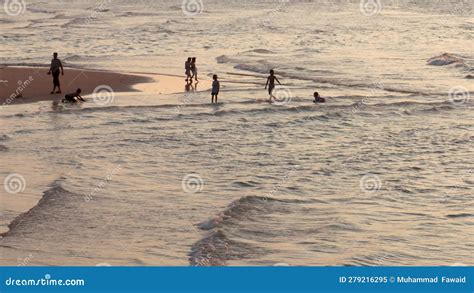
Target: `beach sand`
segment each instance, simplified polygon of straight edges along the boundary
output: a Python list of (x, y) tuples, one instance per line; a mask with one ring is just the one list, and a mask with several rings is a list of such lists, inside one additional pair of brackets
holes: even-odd
[[(81, 88), (83, 97), (92, 94), (97, 87), (112, 89), (113, 92), (125, 92), (140, 91), (149, 94), (163, 95), (167, 94), (180, 93), (185, 91), (185, 84), (184, 77), (174, 75), (147, 73), (126, 73), (81, 69), (64, 68), (65, 74), (60, 76), (62, 94), (50, 94), (52, 87), (52, 76), (47, 74), (49, 68), (35, 67), (12, 67), (6, 66), (0, 68), (0, 105), (6, 105), (39, 102), (37, 101), (58, 100), (63, 98), (65, 94), (75, 92), (77, 88)], [(208, 90), (211, 84), (210, 80), (200, 80), (200, 90)]]

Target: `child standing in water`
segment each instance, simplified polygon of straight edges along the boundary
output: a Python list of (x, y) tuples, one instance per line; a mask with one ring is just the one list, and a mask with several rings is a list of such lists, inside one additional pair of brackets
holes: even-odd
[(193, 76), (195, 78), (196, 82), (198, 81), (197, 74), (196, 57), (193, 57), (191, 63), (191, 70), (192, 74), (191, 79), (192, 82)]
[(217, 103), (217, 100), (220, 87), (220, 82), (218, 81), (218, 77), (215, 73), (213, 76), (212, 90), (211, 93), (211, 103), (214, 103), (214, 97), (215, 99), (215, 103)]
[(270, 70), (270, 74), (267, 79), (266, 86), (265, 84), (265, 88), (266, 90), (268, 86), (268, 92), (270, 96), (270, 100), (268, 101), (272, 102), (273, 97), (274, 99), (273, 92), (273, 91), (275, 87), (275, 79), (281, 86), (281, 84), (277, 77), (275, 76), (274, 75), (274, 69)]
[(188, 80), (192, 81), (191, 74), (191, 62), (192, 58), (190, 57), (188, 57), (187, 61), (185, 63), (185, 68), (186, 82), (188, 82)]

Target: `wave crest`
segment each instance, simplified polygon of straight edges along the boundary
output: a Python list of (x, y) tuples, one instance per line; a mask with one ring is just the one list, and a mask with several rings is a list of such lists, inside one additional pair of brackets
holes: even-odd
[(447, 53), (442, 53), (444, 54), (430, 58), (427, 62), (428, 65), (435, 66), (444, 66), (453, 64), (457, 64), (465, 66), (466, 65), (464, 60), (460, 55)]

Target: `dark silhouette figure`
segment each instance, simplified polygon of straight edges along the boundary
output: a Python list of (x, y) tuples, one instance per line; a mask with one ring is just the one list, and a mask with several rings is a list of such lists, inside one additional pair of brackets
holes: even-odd
[(198, 81), (197, 74), (196, 57), (193, 57), (191, 60), (191, 71), (192, 75), (191, 76), (191, 81), (194, 77), (196, 82)]
[(317, 103), (325, 103), (326, 100), (320, 96), (318, 92), (314, 92), (314, 101), (312, 102)]
[(188, 82), (188, 80), (192, 81), (191, 74), (191, 68), (192, 58), (190, 57), (188, 57), (187, 61), (185, 63), (185, 68), (186, 82)]
[(266, 86), (265, 84), (265, 88), (266, 90), (268, 86), (268, 92), (270, 96), (270, 102), (272, 102), (273, 97), (274, 99), (273, 92), (273, 91), (275, 87), (275, 80), (281, 85), (280, 81), (278, 79), (274, 74), (274, 70), (270, 70), (270, 74), (267, 79)]
[(80, 94), (81, 94), (81, 90), (82, 89), (78, 88), (75, 93), (66, 94), (64, 99), (61, 101), (64, 103), (76, 103), (79, 101), (85, 102), (85, 101)]
[[(52, 74), (53, 76), (53, 89), (51, 92), (51, 94), (57, 93), (61, 93), (60, 83), (59, 78), (60, 72), (63, 76), (64, 75), (64, 71), (63, 66), (61, 60), (57, 58), (59, 54), (55, 52), (53, 55), (53, 58), (51, 62), (50, 69), (48, 72), (48, 75)], [(57, 86), (58, 89), (59, 90), (55, 92)]]
[(212, 90), (211, 93), (211, 103), (214, 103), (214, 99), (216, 104), (217, 102), (218, 96), (220, 88), (220, 82), (218, 81), (218, 77), (215, 73), (213, 76)]

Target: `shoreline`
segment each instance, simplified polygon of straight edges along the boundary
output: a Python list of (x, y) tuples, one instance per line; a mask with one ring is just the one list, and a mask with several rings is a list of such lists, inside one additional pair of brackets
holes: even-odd
[[(62, 94), (50, 94), (52, 86), (52, 76), (47, 74), (49, 68), (32, 66), (20, 66), (0, 65), (0, 111), (3, 107), (10, 106), (14, 109), (18, 106), (48, 101), (55, 103), (61, 100), (65, 94), (73, 92), (80, 86), (82, 92), (82, 96), (87, 97), (93, 94), (97, 87), (104, 89), (110, 88), (115, 93), (141, 93), (155, 97), (159, 103), (167, 103), (172, 101), (164, 95), (185, 93), (185, 78), (177, 75), (161, 73), (151, 73), (135, 72), (125, 73), (91, 69), (64, 68), (65, 74), (60, 77), (62, 88)], [(0, 239), (8, 236), (16, 221), (27, 214), (39, 204), (48, 190), (41, 189), (37, 190), (30, 190), (21, 197), (12, 197), (3, 193), (0, 199), (9, 211), (8, 215), (3, 215), (0, 225)], [(200, 88), (199, 92), (210, 90), (211, 80), (203, 79), (199, 81)], [(39, 186), (49, 186), (50, 182), (55, 181), (56, 177), (49, 176), (49, 181), (30, 185)], [(4, 147), (4, 153), (9, 150), (0, 140), (0, 147)], [(22, 170), (21, 174), (28, 174), (28, 170)], [(101, 90), (100, 94), (111, 94)]]
[[(52, 88), (52, 76), (47, 74), (49, 68), (45, 67), (21, 66), (16, 66), (0, 65), (0, 107), (5, 106), (19, 104), (27, 104), (42, 101), (59, 101), (63, 98), (65, 94), (75, 92), (77, 88), (81, 88), (83, 96), (88, 96), (96, 92), (100, 95), (113, 93), (126, 92), (142, 92), (148, 94), (155, 94), (159, 95), (172, 94), (184, 92), (185, 83), (184, 78), (176, 75), (155, 73), (125, 73), (92, 69), (64, 68), (64, 75), (60, 75), (62, 93), (49, 94)], [(209, 80), (200, 80), (200, 85), (201, 89), (209, 89), (211, 84)]]

